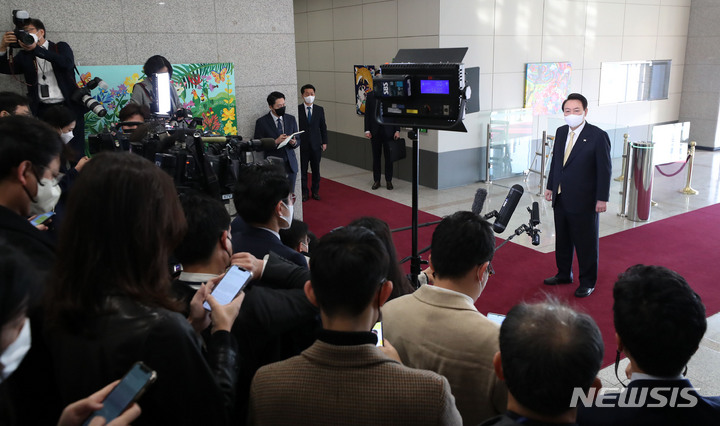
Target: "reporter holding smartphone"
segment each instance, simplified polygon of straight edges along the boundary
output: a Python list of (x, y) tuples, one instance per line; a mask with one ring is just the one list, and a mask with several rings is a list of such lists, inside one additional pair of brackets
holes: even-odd
[[(171, 295), (168, 257), (185, 233), (186, 223), (171, 178), (149, 161), (129, 153), (101, 153), (88, 163), (77, 180), (68, 202), (66, 219), (60, 229), (57, 264), (47, 290), (48, 343), (53, 356), (54, 370), (63, 404), (80, 399), (123, 375), (136, 361), (141, 361), (157, 372), (157, 380), (141, 399), (143, 413), (134, 424), (227, 424), (234, 396), (237, 358), (236, 341), (229, 331), (238, 314), (243, 298), (242, 294), (229, 304), (220, 306), (209, 293), (214, 282), (203, 285), (192, 300), (188, 319), (178, 312), (183, 309)], [(212, 324), (212, 334), (204, 354), (199, 332)], [(212, 317), (201, 305), (206, 299), (212, 307)]]

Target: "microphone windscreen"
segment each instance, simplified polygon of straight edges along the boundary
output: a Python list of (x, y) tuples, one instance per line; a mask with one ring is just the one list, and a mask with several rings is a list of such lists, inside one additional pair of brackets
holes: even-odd
[(505, 229), (511, 218), (524, 191), (523, 187), (517, 184), (512, 186), (503, 204), (493, 225), (493, 228), (496, 233), (502, 233)]
[(481, 187), (477, 189), (473, 202), (471, 209), (472, 213), (476, 215), (480, 215), (484, 206), (488, 193), (486, 189)]
[(262, 146), (262, 150), (271, 150), (276, 148), (276, 146), (275, 139), (271, 138), (261, 138), (260, 141)]
[(539, 210), (539, 206), (538, 202), (533, 202), (531, 212), (531, 225), (534, 226), (540, 224)]

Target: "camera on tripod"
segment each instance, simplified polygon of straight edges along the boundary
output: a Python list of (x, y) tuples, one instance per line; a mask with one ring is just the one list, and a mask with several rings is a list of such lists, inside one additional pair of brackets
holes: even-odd
[(84, 105), (89, 110), (101, 118), (108, 114), (104, 106), (91, 95), (91, 91), (100, 85), (102, 88), (107, 90), (108, 86), (103, 80), (98, 77), (93, 78), (84, 87), (76, 89), (71, 96), (71, 99)]
[(20, 48), (20, 42), (26, 45), (31, 45), (37, 42), (38, 40), (37, 36), (26, 31), (24, 29), (30, 22), (30, 17), (28, 12), (23, 10), (13, 10), (12, 13), (15, 27), (13, 32), (18, 41), (9, 46), (13, 48)]

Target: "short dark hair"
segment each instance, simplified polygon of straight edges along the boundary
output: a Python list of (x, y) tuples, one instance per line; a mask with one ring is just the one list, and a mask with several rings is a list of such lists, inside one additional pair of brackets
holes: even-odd
[(580, 313), (550, 298), (547, 302), (535, 304), (522, 303), (515, 306), (509, 311), (501, 326), (499, 338), (499, 344), (504, 378), (509, 391), (520, 404), (538, 413), (551, 416), (568, 411), (574, 388), (579, 387), (587, 391), (592, 384), (601, 366), (604, 350), (603, 340), (599, 328), (589, 315)]
[(178, 261), (184, 265), (190, 265), (206, 261), (211, 257), (218, 242), (223, 233), (228, 230), (231, 220), (230, 216), (222, 202), (208, 195), (195, 191), (188, 191), (179, 196), (187, 224), (187, 231), (182, 241), (176, 248), (174, 253)]
[(389, 269), (387, 278), (393, 282), (393, 289), (390, 296), (391, 299), (413, 292), (414, 288), (401, 267), (397, 257), (397, 252), (392, 238), (392, 234), (388, 225), (385, 221), (375, 217), (366, 216), (354, 220), (347, 225), (350, 226), (359, 226), (368, 229), (374, 233), (383, 243), (389, 256)]
[(267, 102), (270, 107), (274, 106), (275, 103), (277, 99), (284, 99), (286, 98), (284, 94), (280, 92), (276, 91), (274, 91), (269, 94), (267, 98)]
[(150, 118), (151, 114), (150, 109), (146, 105), (142, 105), (134, 103), (129, 103), (124, 107), (122, 108), (118, 114), (118, 117), (121, 122), (125, 121), (129, 118), (134, 115), (142, 115), (144, 119)]
[(587, 100), (582, 94), (576, 93), (572, 93), (568, 95), (567, 99), (563, 101), (561, 108), (563, 111), (565, 105), (567, 101), (572, 100), (578, 100), (582, 103), (583, 109), (583, 110), (587, 109), (588, 105), (588, 101)]
[(36, 295), (40, 289), (38, 285), (40, 282), (33, 269), (30, 260), (16, 248), (11, 246), (5, 240), (0, 240), (0, 327), (1, 327), (16, 318), (30, 307), (32, 296)]
[(264, 162), (241, 167), (238, 176), (238, 180), (233, 191), (233, 201), (238, 214), (247, 224), (265, 224), (273, 216), (275, 207), (279, 201), (287, 199), (290, 193), (286, 174), (282, 166), (269, 162)]
[(173, 73), (172, 66), (168, 60), (164, 57), (160, 55), (154, 55), (148, 59), (145, 63), (143, 67), (143, 71), (147, 77), (156, 73), (164, 67), (167, 67), (169, 75), (171, 78)]
[(47, 39), (47, 32), (45, 27), (42, 21), (38, 19), (34, 18), (30, 18), (25, 25), (26, 26), (30, 25), (34, 26), (37, 30), (43, 30), (45, 39)]
[(47, 292), (46, 309), (51, 323), (79, 332), (85, 328), (88, 318), (93, 318), (106, 311), (106, 298), (110, 295), (122, 295), (146, 305), (163, 307), (179, 311), (181, 307), (170, 295), (170, 276), (168, 262), (171, 253), (182, 239), (186, 230), (186, 223), (172, 179), (167, 173), (145, 158), (128, 152), (101, 152), (88, 162), (74, 184), (68, 200), (66, 215), (60, 228), (57, 259)]
[(365, 309), (386, 279), (389, 265), (389, 258), (384, 246), (377, 236), (370, 230), (359, 227), (345, 227), (333, 231), (322, 237), (313, 251), (310, 262), (311, 284), (321, 310), (331, 316), (340, 313), (357, 316)]
[(29, 106), (29, 98), (23, 95), (13, 92), (8, 91), (0, 92), (0, 111), (5, 111), (14, 116), (16, 110), (18, 106)]
[(26, 116), (8, 116), (0, 119), (0, 179), (4, 179), (11, 173), (12, 169), (17, 167), (24, 161), (29, 161), (36, 167), (47, 167), (54, 158), (60, 155), (63, 145), (58, 133), (47, 124), (35, 118)]
[(305, 90), (307, 89), (311, 89), (314, 91), (316, 91), (315, 87), (311, 84), (306, 84), (302, 86), (300, 92), (301, 95), (304, 94)]
[(295, 250), (298, 246), (308, 234), (308, 225), (304, 222), (297, 219), (293, 219), (290, 228), (285, 229), (281, 229), (279, 232), (281, 240), (283, 244)]
[(700, 297), (679, 274), (667, 268), (660, 266), (634, 265), (620, 275), (613, 289), (614, 307), (614, 324), (623, 346), (635, 361), (640, 369), (650, 375), (669, 377), (679, 375), (697, 349), (707, 328), (706, 311)]
[(495, 239), (491, 226), (488, 221), (469, 211), (458, 211), (442, 220), (433, 233), (431, 245), (431, 256), (434, 273), (440, 278), (460, 278), (464, 276), (474, 267), (490, 261), (493, 257), (495, 248)]
[(63, 105), (53, 105), (43, 111), (43, 112), (39, 118), (53, 127), (59, 129), (63, 128), (76, 120), (76, 116), (70, 109)]

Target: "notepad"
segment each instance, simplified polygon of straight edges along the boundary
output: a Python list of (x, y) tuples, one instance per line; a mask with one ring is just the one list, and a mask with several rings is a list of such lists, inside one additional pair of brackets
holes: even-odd
[(296, 132), (288, 136), (284, 141), (279, 144), (278, 143), (277, 149), (280, 149), (286, 146), (292, 138), (304, 132), (304, 130), (303, 130)]

